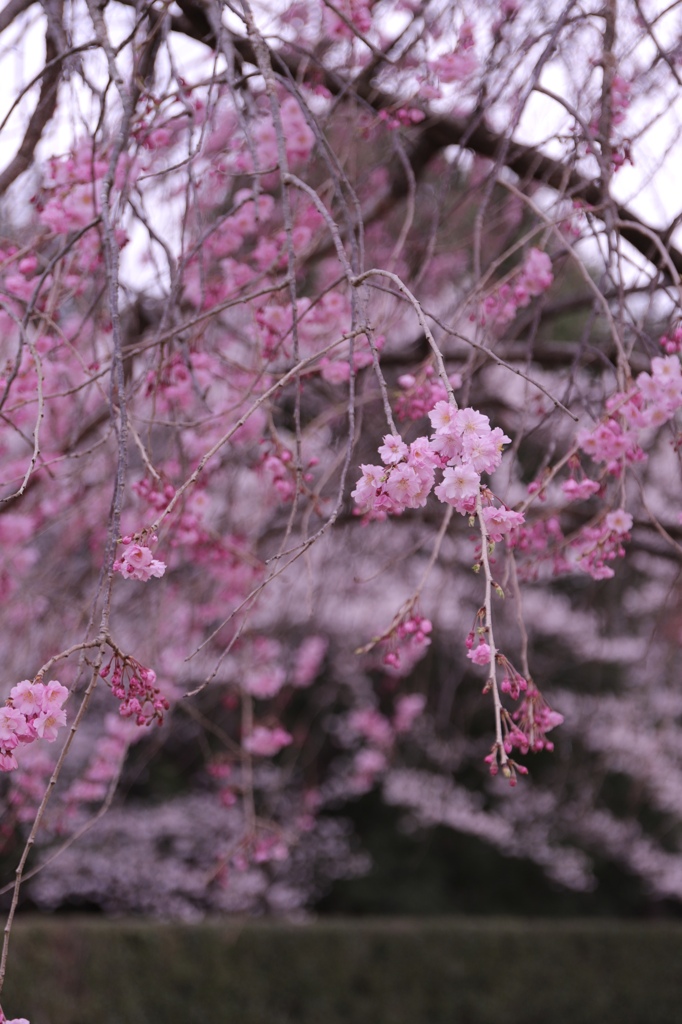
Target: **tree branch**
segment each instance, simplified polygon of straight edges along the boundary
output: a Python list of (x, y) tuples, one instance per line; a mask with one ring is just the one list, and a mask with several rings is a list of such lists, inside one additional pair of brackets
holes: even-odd
[(53, 116), (57, 105), (58, 89), (61, 73), (61, 62), (56, 47), (52, 27), (49, 22), (46, 32), (46, 67), (43, 75), (40, 93), (37, 105), (29, 121), (23, 140), (17, 153), (13, 159), (0, 175), (0, 195), (4, 194), (11, 184), (31, 165), (35, 150), (42, 136), (43, 131)]
[[(477, 110), (469, 117), (432, 117), (426, 109), (427, 119), (411, 131), (417, 140), (409, 155), (413, 172), (417, 177), (437, 155), (449, 146), (460, 146), (492, 161), (497, 161), (502, 153), (504, 164), (522, 180), (541, 183), (572, 200), (580, 202), (600, 217), (603, 210), (604, 198), (601, 181), (588, 179), (562, 161), (546, 155), (537, 148), (506, 140), (504, 134), (489, 128)], [(354, 96), (376, 111), (393, 109), (401, 104), (399, 98), (384, 91), (361, 76), (350, 82), (336, 72), (319, 65), (311, 53), (284, 52), (270, 48), (270, 58), (274, 70), (297, 80), (313, 77), (324, 84), (333, 95)], [(672, 263), (682, 275), (682, 251), (669, 244), (669, 232), (648, 226), (628, 208), (613, 202), (611, 207), (618, 220), (628, 222), (618, 228), (620, 235), (667, 279), (668, 275), (658, 246), (651, 239), (654, 234), (667, 249)], [(192, 0), (181, 0), (182, 17), (171, 18), (171, 29), (201, 41), (212, 47), (216, 45), (215, 35), (201, 6)], [(250, 42), (242, 37), (230, 33), (231, 43), (243, 61), (257, 66), (257, 59)], [(405, 189), (406, 183), (402, 175), (394, 187), (399, 192)]]

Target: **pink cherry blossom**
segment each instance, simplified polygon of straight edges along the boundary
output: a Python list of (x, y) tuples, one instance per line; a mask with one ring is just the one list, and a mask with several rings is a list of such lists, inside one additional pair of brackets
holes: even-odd
[(18, 743), (23, 738), (31, 735), (27, 718), (19, 710), (7, 705), (0, 707), (0, 744), (7, 749), (13, 749)]
[(69, 695), (69, 690), (55, 679), (44, 685), (42, 696), (42, 706), (43, 710), (61, 707), (67, 699)]
[(302, 643), (296, 655), (292, 677), (292, 685), (301, 688), (309, 686), (314, 680), (320, 671), (329, 643), (327, 639), (321, 636), (309, 636)]
[(608, 513), (605, 518), (604, 525), (610, 531), (617, 534), (627, 534), (633, 525), (633, 519), (631, 514), (621, 508)]
[(415, 693), (401, 696), (396, 702), (393, 720), (393, 726), (396, 733), (399, 734), (408, 733), (412, 728), (414, 721), (422, 714), (426, 704), (426, 698), (423, 694)]
[(505, 508), (497, 508), (490, 506), (482, 509), (482, 515), (485, 522), (488, 535), (490, 540), (494, 542), (499, 542), (513, 530), (522, 525), (525, 521), (525, 516), (521, 513)]
[(383, 438), (384, 443), (378, 450), (384, 464), (389, 465), (394, 465), (403, 460), (408, 453), (408, 447), (399, 435), (387, 435)]
[(453, 468), (448, 465), (443, 472), (443, 482), (435, 488), (435, 493), (440, 500), (456, 506), (461, 501), (473, 497), (478, 493), (480, 486), (480, 477), (472, 466), (462, 465)]
[(282, 688), (286, 681), (286, 671), (281, 665), (272, 665), (255, 669), (247, 674), (243, 684), (246, 691), (258, 698), (267, 699), (274, 697)]
[(35, 719), (34, 728), (41, 739), (45, 739), (50, 743), (54, 742), (57, 736), (59, 730), (59, 726), (67, 724), (67, 713), (58, 707), (52, 710), (43, 712)]
[(161, 561), (154, 559), (151, 550), (142, 544), (132, 543), (125, 548), (120, 558), (114, 562), (113, 568), (126, 578), (135, 580), (146, 581), (153, 577), (161, 578), (166, 570), (166, 564)]
[(436, 434), (449, 434), (454, 431), (455, 425), (457, 421), (457, 414), (458, 410), (456, 404), (450, 401), (444, 400), (440, 400), (428, 414), (432, 424), (433, 429)]
[(378, 747), (390, 747), (393, 740), (393, 731), (389, 721), (374, 708), (361, 708), (351, 712), (348, 719), (350, 729), (355, 733), (363, 737)]
[(467, 657), (475, 664), (483, 666), (490, 663), (491, 657), (491, 650), (490, 645), (482, 641), (474, 648), (470, 649), (467, 653)]
[(584, 500), (598, 493), (600, 489), (600, 484), (590, 479), (586, 478), (581, 481), (577, 481), (572, 478), (562, 483), (562, 490), (567, 497), (574, 501), (579, 501)]
[(281, 727), (269, 728), (262, 726), (255, 726), (252, 733), (243, 740), (243, 746), (249, 752), (257, 756), (270, 757), (276, 755), (281, 750), (292, 743), (294, 737)]
[(43, 708), (45, 697), (45, 689), (44, 684), (40, 683), (32, 682), (28, 680), (22, 680), (13, 687), (10, 694), (12, 705), (16, 710), (27, 716), (33, 717), (39, 713)]

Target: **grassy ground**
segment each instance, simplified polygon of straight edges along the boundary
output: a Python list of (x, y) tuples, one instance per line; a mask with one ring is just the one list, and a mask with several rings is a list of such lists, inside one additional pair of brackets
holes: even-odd
[(99, 918), (20, 919), (12, 939), (3, 1005), (8, 1016), (25, 1016), (34, 1024), (202, 1024), (234, 1021), (241, 1024), (549, 1024), (672, 1024), (682, 1019), (682, 926), (608, 921), (534, 921), (489, 919), (329, 920), (307, 925), (225, 922), (194, 926), (105, 921)]

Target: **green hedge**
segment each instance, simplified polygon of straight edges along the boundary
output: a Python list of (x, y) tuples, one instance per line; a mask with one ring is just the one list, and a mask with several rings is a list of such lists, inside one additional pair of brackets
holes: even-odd
[(334, 920), (302, 925), (267, 923), (148, 924), (65, 917), (19, 921), (13, 934), (3, 1006), (8, 1016), (27, 1016), (32, 1024), (356, 1024), (640, 1024), (671, 1024), (682, 1019), (682, 926), (610, 921), (574, 922), (426, 919), (368, 921)]

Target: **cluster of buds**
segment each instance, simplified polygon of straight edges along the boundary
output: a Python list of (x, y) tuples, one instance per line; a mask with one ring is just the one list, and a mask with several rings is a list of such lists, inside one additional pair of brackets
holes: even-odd
[(491, 776), (496, 776), (500, 770), (505, 778), (509, 781), (510, 786), (514, 787), (517, 783), (517, 774), (524, 775), (528, 775), (528, 769), (511, 758), (506, 751), (506, 745), (497, 742), (492, 746), (490, 754), (486, 756), (484, 760), (491, 767), (489, 768)]
[[(477, 665), (481, 666), (489, 664), (491, 659), (491, 648), (486, 639), (488, 632), (486, 621), (485, 607), (482, 607), (477, 610), (474, 626), (468, 634), (465, 641), (465, 645), (467, 652), (467, 658)], [(474, 568), (478, 571), (477, 567)]]
[(411, 614), (396, 626), (389, 638), (390, 648), (383, 656), (383, 664), (387, 667), (400, 675), (406, 675), (424, 654), (431, 641), (430, 634), (433, 628), (430, 620), (415, 613)]
[(426, 116), (423, 111), (418, 108), (404, 108), (402, 107), (391, 113), (385, 110), (381, 110), (378, 115), (379, 119), (386, 123), (387, 127), (394, 130), (403, 126), (408, 127), (418, 123), (424, 120)]
[(110, 661), (100, 672), (100, 676), (107, 681), (114, 696), (119, 702), (119, 714), (125, 718), (134, 718), (138, 726), (149, 725), (156, 721), (158, 725), (162, 724), (165, 711), (169, 709), (169, 703), (156, 685), (156, 675), (154, 671), (143, 666), (132, 657), (115, 654)]
[(512, 735), (519, 739), (512, 744), (520, 747), (524, 753), (529, 750), (536, 753), (545, 750), (552, 752), (555, 745), (547, 738), (546, 734), (564, 721), (563, 716), (559, 713), (552, 710), (536, 687), (531, 684), (528, 688), (524, 699), (520, 707), (513, 715), (515, 726)]
[(514, 667), (504, 655), (498, 653), (496, 661), (503, 667), (504, 673), (500, 686), (501, 692), (508, 694), (512, 700), (517, 700), (522, 692), (526, 691), (528, 686), (528, 682)]
[(670, 355), (679, 354), (682, 350), (682, 326), (678, 326), (672, 331), (670, 336), (664, 335), (659, 339), (659, 343), (665, 352)]

